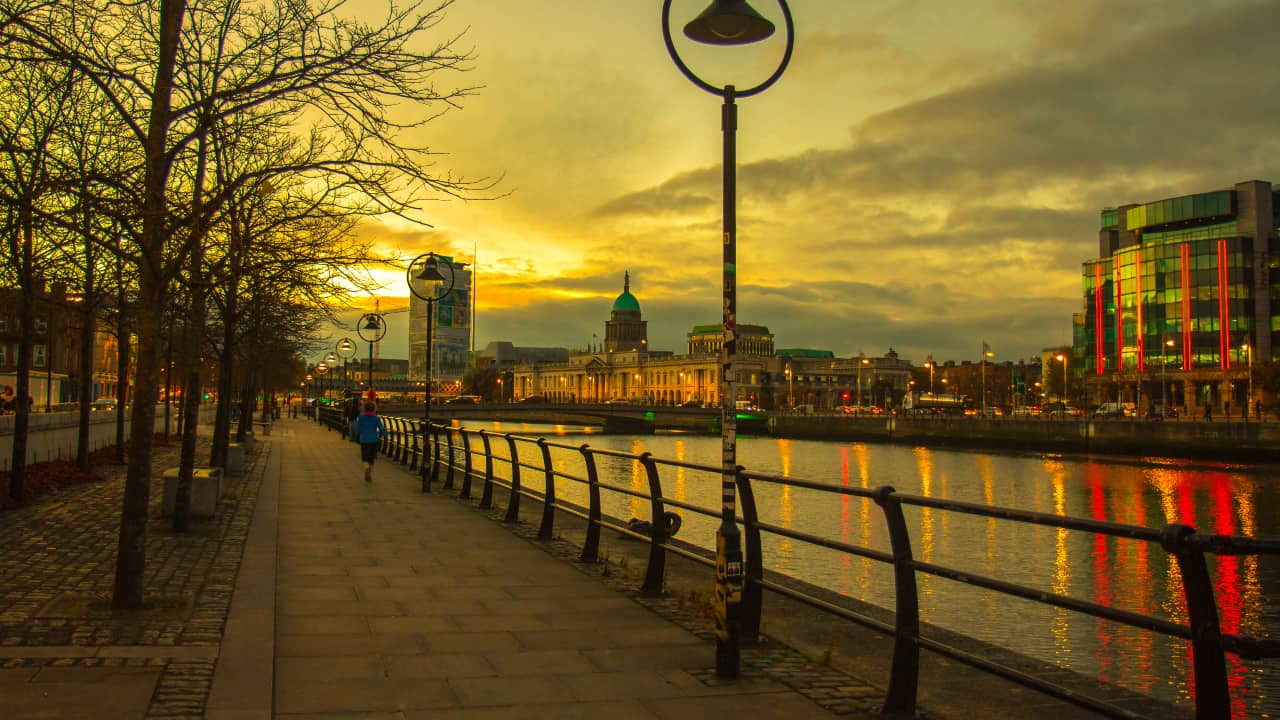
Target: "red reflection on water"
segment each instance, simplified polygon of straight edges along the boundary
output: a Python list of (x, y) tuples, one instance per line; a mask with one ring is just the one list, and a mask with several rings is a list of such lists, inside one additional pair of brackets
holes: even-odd
[[(1216, 558), (1215, 594), (1218, 604), (1220, 628), (1223, 633), (1234, 634), (1239, 632), (1243, 608), (1239, 562), (1239, 557), (1223, 555)], [(1230, 490), (1230, 479), (1222, 473), (1211, 473), (1205, 478), (1209, 481), (1210, 504), (1213, 514), (1211, 520), (1215, 534), (1232, 535), (1236, 533), (1233, 503)], [(1243, 717), (1245, 713), (1244, 698), (1244, 683), (1247, 672), (1236, 655), (1227, 654), (1227, 669), (1233, 717)]]
[[(1114, 598), (1110, 563), (1108, 556), (1107, 536), (1094, 533), (1092, 554), (1094, 601), (1100, 604), (1110, 606)], [(1098, 677), (1104, 680), (1111, 680), (1114, 651), (1110, 648), (1114, 640), (1115, 628), (1112, 622), (1097, 618), (1094, 623), (1097, 643), (1094, 654), (1098, 669)], [(1106, 477), (1105, 470), (1099, 465), (1091, 463), (1086, 467), (1086, 482), (1089, 493), (1089, 511), (1092, 518), (1101, 521), (1108, 521), (1104, 484)]]

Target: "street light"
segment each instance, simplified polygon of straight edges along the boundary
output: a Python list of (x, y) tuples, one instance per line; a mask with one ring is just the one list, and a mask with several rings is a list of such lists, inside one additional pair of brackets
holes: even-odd
[(1169, 416), (1167, 396), (1167, 363), (1166, 348), (1174, 347), (1175, 342), (1171, 339), (1165, 339), (1162, 344), (1161, 363), (1162, 403), (1162, 409), (1161, 411), (1164, 416)]
[(934, 383), (934, 375), (935, 363), (932, 359), (928, 359), (925, 364), (929, 368), (930, 386), (930, 391), (929, 389), (930, 396), (933, 396), (935, 392)]
[[(322, 360), (316, 365), (314, 370), (317, 376), (316, 383), (316, 393), (322, 397), (324, 396), (324, 390), (326, 378), (324, 378), (329, 369), (326, 363)], [(317, 403), (316, 421), (320, 422), (319, 407), (320, 403)]]
[[(336, 374), (336, 371), (338, 356), (331, 350), (324, 359), (326, 366)], [(333, 374), (328, 379), (328, 387), (326, 391), (326, 400), (328, 396), (332, 391), (335, 378)]]
[(374, 345), (384, 337), (387, 331), (385, 320), (379, 313), (368, 313), (361, 316), (357, 326), (357, 330), (359, 337), (369, 343), (369, 358), (368, 381), (369, 391), (372, 396), (374, 387), (373, 374)]
[[(425, 378), (423, 440), (425, 446), (429, 431), (434, 359), (433, 350), (435, 303), (447, 297), (454, 289), (456, 277), (451, 263), (446, 260), (443, 265), (450, 271), (447, 280), (440, 270), (442, 257), (433, 252), (428, 252), (420, 255), (411, 261), (406, 271), (406, 282), (413, 295), (426, 302), (426, 312), (427, 316), (425, 357)], [(421, 469), (424, 492), (429, 489), (426, 483), (427, 471), (425, 462)]]
[(1249, 407), (1252, 402), (1253, 394), (1252, 346), (1246, 341), (1241, 348), (1247, 353), (1248, 367), (1248, 387), (1245, 405), (1242, 415), (1247, 421)]
[(860, 361), (857, 367), (857, 389), (856, 398), (857, 411), (861, 412), (863, 407), (862, 398), (862, 369), (864, 365), (870, 364), (870, 360), (860, 356)]
[(994, 352), (991, 351), (987, 343), (983, 340), (982, 345), (982, 353), (980, 359), (981, 393), (981, 410), (984, 417), (986, 416), (986, 408), (985, 367), (985, 362), (986, 358), (994, 356)]
[(352, 339), (345, 337), (338, 341), (336, 348), (337, 353), (343, 360), (343, 366), (344, 394), (350, 391), (350, 379), (348, 369), (348, 360), (356, 355), (357, 349), (355, 343)]
[(793, 382), (793, 374), (792, 363), (790, 359), (788, 359), (788, 363), (785, 369), (785, 374), (788, 386), (788, 403), (789, 409), (794, 409)]
[(1065, 416), (1066, 410), (1066, 405), (1069, 401), (1068, 386), (1068, 362), (1066, 353), (1062, 353), (1055, 356), (1057, 360), (1061, 361), (1063, 364), (1063, 389), (1062, 393), (1063, 397), (1063, 413)]
[[(739, 674), (739, 645), (738, 610), (742, 589), (742, 565), (741, 538), (736, 523), (736, 377), (735, 373), (736, 335), (736, 150), (737, 108), (734, 99), (758, 94), (774, 84), (788, 65), (794, 45), (794, 28), (787, 0), (778, 0), (786, 26), (785, 52), (777, 69), (760, 85), (738, 92), (733, 84), (718, 88), (695, 75), (682, 60), (675, 48), (670, 29), (670, 0), (664, 0), (662, 12), (662, 31), (667, 50), (676, 67), (698, 88), (722, 98), (723, 166), (723, 245), (722, 282), (723, 335), (719, 389), (721, 394), (722, 490), (721, 522), (716, 534), (716, 675), (721, 678), (736, 678)], [(684, 28), (685, 35), (694, 41), (714, 45), (736, 45), (756, 42), (772, 35), (775, 27), (742, 0), (717, 0)]]

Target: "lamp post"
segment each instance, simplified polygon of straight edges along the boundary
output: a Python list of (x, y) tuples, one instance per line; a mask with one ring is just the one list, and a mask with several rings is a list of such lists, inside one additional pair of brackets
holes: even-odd
[(790, 410), (794, 410), (793, 379), (793, 372), (791, 360), (789, 359), (785, 371), (788, 387), (788, 406)]
[[(723, 166), (723, 244), (722, 283), (723, 335), (719, 388), (721, 393), (722, 489), (721, 521), (716, 538), (716, 675), (721, 678), (736, 678), (739, 673), (738, 607), (742, 590), (742, 564), (741, 539), (736, 523), (736, 377), (735, 372), (736, 330), (736, 148), (737, 110), (735, 98), (755, 95), (772, 86), (780, 77), (789, 63), (794, 44), (794, 28), (787, 0), (778, 0), (785, 22), (786, 41), (784, 54), (778, 67), (767, 79), (757, 86), (741, 91), (730, 85), (718, 88), (701, 79), (690, 70), (676, 51), (670, 29), (670, 0), (664, 0), (662, 12), (662, 31), (667, 50), (676, 67), (698, 88), (722, 98)], [(712, 5), (684, 27), (685, 36), (695, 41), (715, 45), (741, 45), (763, 40), (774, 33), (774, 24), (757, 14), (744, 0), (715, 0)]]
[[(326, 363), (322, 359), (315, 367), (314, 371), (317, 375), (316, 384), (316, 394), (324, 398), (325, 376), (329, 369)], [(320, 423), (320, 405), (324, 403), (317, 402), (316, 407), (316, 421)]]
[(856, 399), (857, 411), (860, 413), (863, 407), (862, 396), (862, 369), (864, 365), (870, 364), (870, 360), (860, 356), (857, 368), (857, 386)]
[(930, 383), (930, 387), (929, 391), (931, 397), (935, 394), (934, 382), (934, 373), (935, 365), (934, 361), (930, 358), (925, 363), (929, 370)]
[(1248, 383), (1247, 393), (1245, 401), (1245, 406), (1242, 412), (1242, 417), (1247, 420), (1249, 407), (1252, 402), (1253, 394), (1252, 348), (1250, 343), (1246, 341), (1242, 348), (1247, 353)]
[(384, 337), (387, 331), (385, 320), (379, 313), (368, 313), (361, 316), (357, 325), (357, 330), (359, 337), (369, 343), (368, 387), (371, 394), (374, 388), (373, 373), (374, 345)]
[(982, 351), (980, 359), (981, 393), (981, 412), (985, 418), (987, 408), (986, 397), (985, 374), (985, 360), (989, 357), (995, 356), (985, 341), (982, 341)]
[[(406, 271), (406, 282), (411, 293), (426, 303), (425, 374), (422, 438), (424, 453), (429, 446), (430, 428), (430, 410), (433, 385), (433, 368), (434, 364), (433, 345), (435, 303), (449, 295), (454, 290), (455, 276), (451, 263), (447, 261), (443, 265), (450, 271), (447, 280), (440, 271), (441, 257), (432, 251), (420, 255), (411, 261)], [(425, 461), (419, 466), (423, 492), (428, 492), (431, 474)], [(435, 461), (434, 455), (432, 465), (434, 470)]]
[(335, 380), (338, 357), (333, 350), (326, 355), (325, 360), (326, 365), (332, 372), (328, 379), (328, 387), (326, 393), (326, 400), (332, 392)]
[(1171, 339), (1165, 339), (1162, 344), (1161, 363), (1162, 401), (1162, 409), (1161, 411), (1164, 416), (1168, 416), (1167, 385), (1167, 363), (1166, 348), (1173, 347), (1175, 342)]
[(336, 345), (336, 351), (343, 361), (343, 385), (344, 395), (350, 392), (350, 378), (348, 368), (348, 360), (356, 355), (357, 350), (355, 342), (352, 339), (343, 337)]
[(1068, 386), (1068, 362), (1066, 353), (1056, 355), (1056, 359), (1062, 362), (1063, 366), (1063, 382), (1062, 386), (1063, 404), (1063, 415), (1066, 415), (1066, 406), (1069, 401)]

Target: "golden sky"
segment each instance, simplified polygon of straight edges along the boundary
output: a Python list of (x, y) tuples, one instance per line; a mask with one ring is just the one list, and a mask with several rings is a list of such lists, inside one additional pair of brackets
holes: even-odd
[[(739, 321), (770, 326), (778, 346), (880, 355), (891, 346), (907, 359), (977, 359), (984, 338), (1000, 360), (1037, 356), (1042, 348), (1070, 342), (1071, 314), (1080, 310), (1080, 263), (1095, 256), (1100, 208), (1224, 188), (1246, 179), (1280, 180), (1280, 73), (1275, 70), (1280, 2), (1032, 0), (916, 1), (792, 0), (797, 35), (792, 63), (776, 87), (740, 102), (738, 142), (738, 245)], [(721, 139), (718, 98), (692, 86), (668, 58), (660, 30), (661, 0), (457, 0), (425, 48), (458, 31), (476, 56), (468, 73), (441, 76), (442, 83), (482, 86), (461, 108), (427, 124), (421, 138), (442, 155), (440, 166), (468, 176), (500, 177), (500, 200), (432, 203), (423, 217), (430, 229), (389, 222), (364, 229), (379, 242), (411, 255), (432, 250), (477, 263), (477, 346), (501, 339), (520, 345), (583, 347), (599, 335), (628, 269), (655, 349), (681, 352), (691, 326), (720, 322)], [(675, 0), (672, 15), (679, 50), (690, 66), (714, 84), (754, 85), (771, 72), (782, 52), (781, 33), (756, 47), (708, 49), (683, 40), (678, 31), (708, 0)], [(382, 355), (403, 358), (404, 317), (394, 317)], [(385, 296), (406, 297), (402, 273), (388, 273)], [(782, 26), (776, 1), (753, 0), (753, 7)]]

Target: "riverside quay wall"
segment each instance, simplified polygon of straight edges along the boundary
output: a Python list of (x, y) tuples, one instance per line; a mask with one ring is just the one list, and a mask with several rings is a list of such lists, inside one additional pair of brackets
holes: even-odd
[(1163, 421), (1103, 419), (1009, 419), (1003, 418), (874, 416), (870, 417), (775, 415), (769, 419), (770, 435), (802, 439), (873, 441), (990, 449), (1103, 453), (1229, 460), (1280, 460), (1280, 423), (1231, 421)]

